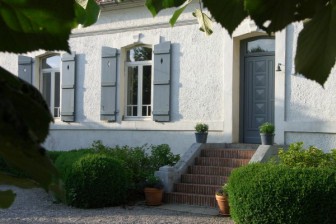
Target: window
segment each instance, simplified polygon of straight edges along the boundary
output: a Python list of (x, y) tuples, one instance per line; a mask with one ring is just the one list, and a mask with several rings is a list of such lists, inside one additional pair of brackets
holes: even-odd
[(54, 117), (60, 117), (60, 69), (61, 57), (58, 55), (54, 55), (49, 57), (43, 58), (41, 59), (40, 88), (41, 92), (49, 107), (51, 112)]
[(129, 118), (143, 118), (151, 116), (152, 104), (152, 49), (144, 46), (140, 46), (131, 49), (127, 51), (126, 72), (126, 101), (125, 116)]
[(275, 50), (275, 43), (274, 39), (258, 39), (256, 40), (252, 40), (254, 41), (247, 42), (247, 53), (251, 53), (268, 52), (274, 52)]

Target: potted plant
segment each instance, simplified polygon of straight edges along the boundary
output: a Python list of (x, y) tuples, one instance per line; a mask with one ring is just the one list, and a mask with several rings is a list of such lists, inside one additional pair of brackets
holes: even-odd
[(195, 127), (196, 134), (195, 132), (196, 140), (196, 142), (199, 143), (205, 143), (207, 142), (208, 130), (208, 125), (204, 123), (197, 123)]
[(266, 122), (259, 126), (259, 130), (261, 138), (262, 145), (273, 145), (274, 141), (274, 135), (275, 127), (272, 123), (268, 122)]
[(216, 198), (219, 209), (219, 214), (225, 216), (229, 216), (230, 214), (230, 209), (228, 199), (228, 193), (227, 189), (228, 185), (226, 184), (224, 184), (221, 188), (216, 191)]
[(145, 185), (144, 191), (145, 195), (146, 204), (152, 206), (160, 205), (162, 204), (163, 192), (163, 185), (160, 179), (157, 177), (153, 175), (149, 175), (146, 180)]

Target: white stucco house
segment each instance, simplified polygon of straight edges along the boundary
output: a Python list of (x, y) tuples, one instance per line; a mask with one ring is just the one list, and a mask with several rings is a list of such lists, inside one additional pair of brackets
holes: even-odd
[(324, 87), (299, 75), (294, 75), (294, 58), (298, 32), (303, 28), (301, 23), (294, 24), (270, 37), (256, 27), (254, 23), (247, 19), (235, 30), (232, 37), (217, 23), (214, 27), (214, 33), (208, 37), (199, 31), (197, 20), (192, 16), (192, 12), (199, 4), (190, 5), (180, 17), (175, 27), (171, 28), (168, 22), (173, 11), (168, 10), (161, 12), (155, 19), (144, 6), (144, 0), (133, 0), (120, 3), (106, 2), (101, 3), (102, 12), (97, 23), (91, 27), (73, 30), (69, 43), (73, 53), (36, 51), (20, 56), (8, 53), (0, 53), (0, 65), (30, 82), (40, 90), (46, 99), (55, 118), (55, 122), (50, 127), (50, 134), (45, 143), (46, 149), (63, 150), (87, 147), (95, 140), (102, 140), (104, 144), (137, 146), (145, 144), (169, 144), (174, 152), (183, 154), (190, 145), (195, 142), (194, 127), (197, 122), (203, 122), (209, 124), (209, 133), (208, 142), (247, 143), (259, 143), (258, 126), (265, 121), (274, 122), (276, 127), (275, 140), (276, 144), (287, 144), (297, 141), (302, 141), (307, 145), (315, 145), (326, 150), (336, 147), (336, 73), (334, 69)]

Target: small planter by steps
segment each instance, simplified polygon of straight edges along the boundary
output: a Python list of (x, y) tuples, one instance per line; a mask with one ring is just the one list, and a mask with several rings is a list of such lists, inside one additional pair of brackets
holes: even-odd
[(146, 205), (153, 206), (157, 206), (162, 204), (163, 194), (163, 189), (154, 188), (146, 187), (144, 190), (146, 202)]
[(275, 127), (272, 123), (266, 122), (259, 126), (259, 130), (261, 138), (261, 141), (262, 145), (273, 145), (274, 143), (274, 135)]
[(195, 127), (195, 131), (196, 143), (205, 143), (207, 142), (208, 130), (208, 125), (204, 123), (197, 123)]
[(219, 214), (223, 216), (230, 216), (230, 209), (228, 199), (227, 184), (224, 184), (220, 189), (216, 191), (216, 195), (215, 195), (219, 210)]
[(162, 204), (163, 194), (163, 185), (160, 179), (157, 177), (153, 175), (149, 175), (146, 179), (144, 191), (145, 195), (146, 205), (153, 206), (157, 206)]

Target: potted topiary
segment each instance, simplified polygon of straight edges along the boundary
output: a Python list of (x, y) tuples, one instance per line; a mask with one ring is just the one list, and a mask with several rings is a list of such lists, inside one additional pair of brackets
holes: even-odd
[(275, 127), (272, 123), (268, 122), (266, 122), (259, 126), (259, 130), (261, 138), (262, 145), (273, 145), (274, 141), (274, 135)]
[(228, 199), (228, 193), (227, 189), (228, 185), (226, 184), (224, 184), (221, 188), (216, 191), (216, 198), (219, 209), (219, 214), (225, 216), (230, 216), (230, 209)]
[(145, 182), (145, 187), (144, 189), (146, 204), (152, 206), (160, 205), (162, 204), (163, 192), (163, 185), (160, 179), (157, 177), (153, 175), (148, 175)]
[(195, 132), (196, 140), (196, 142), (199, 143), (205, 143), (207, 142), (208, 130), (208, 125), (204, 123), (197, 123), (195, 127), (196, 134)]

